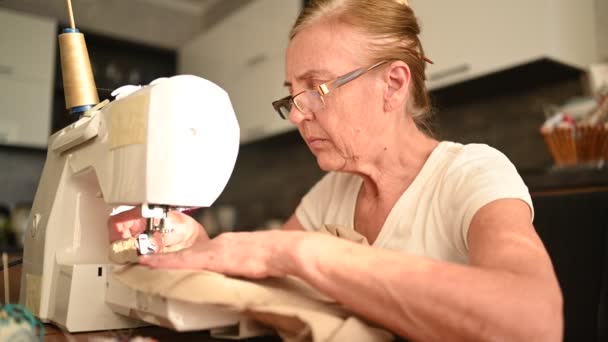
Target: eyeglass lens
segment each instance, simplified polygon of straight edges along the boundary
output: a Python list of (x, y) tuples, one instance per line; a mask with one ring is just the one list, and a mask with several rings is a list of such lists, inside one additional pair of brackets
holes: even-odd
[(324, 108), (324, 102), (323, 98), (319, 92), (315, 90), (310, 90), (302, 93), (293, 98), (293, 101), (298, 109), (303, 113), (307, 114), (313, 112), (318, 112)]
[(284, 103), (280, 105), (277, 109), (279, 110), (280, 114), (283, 119), (287, 119), (291, 110), (292, 105), (290, 101), (285, 101)]

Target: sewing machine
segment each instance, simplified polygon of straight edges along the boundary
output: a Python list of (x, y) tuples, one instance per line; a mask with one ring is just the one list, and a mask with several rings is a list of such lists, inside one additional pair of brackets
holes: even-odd
[(212, 308), (207, 312), (199, 306), (146, 295), (125, 287), (112, 278), (113, 265), (109, 259), (109, 238), (106, 223), (113, 208), (123, 205), (142, 206), (142, 214), (152, 220), (165, 217), (168, 209), (210, 206), (222, 192), (233, 170), (239, 147), (239, 127), (227, 93), (215, 84), (195, 76), (183, 75), (160, 80), (106, 104), (102, 103), (86, 112), (79, 120), (50, 137), (47, 157), (35, 198), (25, 237), (20, 302), (42, 320), (52, 322), (72, 332), (126, 328), (152, 324), (164, 325), (179, 330), (204, 329), (231, 324), (238, 320), (237, 314)]

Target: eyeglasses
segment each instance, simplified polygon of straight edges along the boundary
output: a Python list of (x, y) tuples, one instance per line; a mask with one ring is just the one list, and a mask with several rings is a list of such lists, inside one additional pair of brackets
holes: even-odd
[(356, 79), (371, 70), (387, 62), (386, 60), (375, 63), (368, 67), (364, 67), (357, 69), (328, 82), (322, 84), (311, 89), (305, 90), (293, 96), (287, 96), (271, 103), (272, 105), (282, 119), (287, 119), (291, 110), (293, 104), (302, 114), (308, 114), (322, 110), (325, 106), (324, 96), (328, 94), (333, 90), (347, 83)]

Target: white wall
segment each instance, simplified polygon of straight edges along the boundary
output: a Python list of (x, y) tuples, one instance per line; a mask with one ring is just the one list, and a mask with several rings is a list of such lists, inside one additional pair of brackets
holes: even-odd
[[(201, 11), (189, 11), (182, 6), (170, 3), (175, 0), (73, 0), (72, 4), (77, 26), (86, 34), (87, 30), (121, 39), (134, 41), (160, 47), (174, 49), (198, 33), (252, 0), (223, 0), (219, 1), (205, 0), (200, 0)], [(68, 22), (65, 0), (0, 0), (0, 7), (53, 18), (64, 24)]]

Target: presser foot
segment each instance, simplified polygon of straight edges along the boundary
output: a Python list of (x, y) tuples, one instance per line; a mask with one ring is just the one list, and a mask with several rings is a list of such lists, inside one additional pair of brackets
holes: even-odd
[(153, 254), (157, 252), (158, 248), (154, 242), (151, 238), (149, 238), (148, 234), (143, 233), (143, 234), (138, 235), (137, 240), (138, 255), (144, 255)]
[(147, 218), (147, 224), (146, 231), (137, 237), (138, 247), (138, 254), (141, 255), (153, 254), (159, 252), (162, 246), (157, 246), (154, 239), (152, 238), (156, 233), (160, 233), (161, 236), (173, 232), (173, 229), (167, 224), (168, 220), (168, 214), (170, 210), (170, 206), (153, 205), (149, 206), (142, 206), (142, 215)]
[[(138, 254), (141, 255), (153, 254), (159, 251), (159, 246), (157, 246), (152, 237), (156, 231), (162, 235), (167, 234), (173, 232), (173, 229), (166, 224), (167, 218), (168, 217), (164, 216), (159, 219), (151, 218), (147, 218), (147, 228), (146, 232), (141, 234), (137, 237), (138, 245)], [(158, 220), (158, 223), (155, 222)]]

